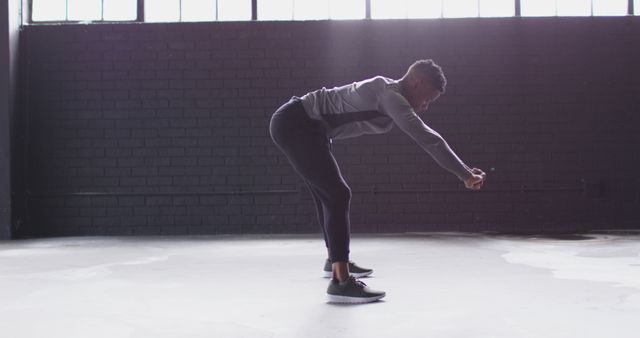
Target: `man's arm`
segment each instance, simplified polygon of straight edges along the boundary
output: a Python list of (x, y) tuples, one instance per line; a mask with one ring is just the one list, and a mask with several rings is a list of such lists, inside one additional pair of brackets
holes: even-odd
[(465, 165), (449, 146), (442, 136), (428, 126), (420, 119), (406, 100), (399, 94), (392, 91), (386, 91), (380, 99), (380, 103), (383, 109), (393, 120), (396, 125), (419, 145), (443, 168), (454, 174), (467, 185), (475, 176), (480, 175), (474, 173), (472, 169)]

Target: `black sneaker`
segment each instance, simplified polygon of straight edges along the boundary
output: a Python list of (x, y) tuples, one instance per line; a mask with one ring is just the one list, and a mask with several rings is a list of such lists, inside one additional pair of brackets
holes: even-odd
[(386, 294), (385, 292), (372, 290), (367, 287), (366, 284), (358, 280), (355, 277), (351, 276), (346, 281), (341, 283), (336, 279), (331, 280), (327, 290), (327, 298), (329, 303), (337, 303), (356, 304), (373, 302), (383, 298)]
[[(350, 274), (351, 275), (357, 278), (365, 277), (371, 275), (374, 271), (371, 269), (363, 268), (357, 265), (353, 262), (349, 260), (348, 266)], [(325, 262), (324, 271), (324, 278), (333, 278), (332, 269), (332, 264), (328, 258)]]

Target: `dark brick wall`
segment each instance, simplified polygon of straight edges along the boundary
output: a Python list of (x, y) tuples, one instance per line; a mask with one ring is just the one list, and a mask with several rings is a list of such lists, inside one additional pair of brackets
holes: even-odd
[(25, 112), (29, 119), (24, 128), (28, 133), (28, 220), (22, 230), (23, 235), (278, 233), (318, 232), (311, 200), (286, 161), (270, 141), (267, 128), (270, 114), (289, 98), (323, 86), (332, 87), (379, 74), (399, 78), (413, 60), (432, 57), (443, 66), (449, 81), (448, 92), (433, 106), (424, 120), (441, 133), (468, 164), (482, 168), (490, 175), (484, 192), (467, 192), (456, 178), (440, 168), (401, 131), (333, 143), (335, 153), (354, 191), (352, 227), (355, 232), (466, 231), (544, 232), (638, 227), (640, 218), (635, 211), (639, 198), (636, 169), (640, 161), (638, 64), (640, 24), (637, 18), (510, 18), (504, 19), (418, 20), (337, 22), (277, 22), (26, 26), (27, 79)]

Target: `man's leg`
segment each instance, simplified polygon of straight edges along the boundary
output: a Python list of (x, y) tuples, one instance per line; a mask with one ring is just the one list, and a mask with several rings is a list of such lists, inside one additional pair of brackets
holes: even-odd
[(305, 180), (305, 182), (314, 201), (315, 207), (316, 205), (317, 216), (319, 224), (322, 230), (326, 248), (329, 249), (329, 246), (327, 236), (324, 225), (324, 208), (321, 201), (319, 196), (318, 195), (314, 190), (309, 182)]
[[(319, 200), (322, 207), (322, 224), (329, 253), (330, 260), (337, 263), (339, 272), (349, 269), (341, 269), (348, 263), (350, 230), (349, 211), (351, 192), (342, 175), (330, 149), (330, 141), (317, 121), (311, 120), (304, 111), (302, 104), (291, 101), (278, 110), (272, 118), (270, 128), (271, 135), (274, 141), (285, 154), (296, 171), (305, 181), (309, 186), (315, 198)], [(345, 276), (341, 272), (340, 279)]]
[[(306, 184), (313, 198), (317, 211), (317, 215), (320, 226), (322, 230), (326, 248), (327, 250), (327, 257), (329, 257), (329, 246), (324, 224), (324, 213), (325, 215), (324, 207), (321, 201), (319, 196), (312, 187), (310, 183), (306, 181)], [(349, 274), (358, 278), (369, 276), (373, 273), (372, 269), (361, 267), (354, 262), (350, 261), (348, 263), (348, 268)], [(331, 260), (327, 258), (324, 264), (323, 271), (325, 278), (329, 278), (333, 277), (333, 269)]]
[[(346, 266), (349, 256), (350, 228), (349, 215), (351, 192), (343, 178), (334, 157), (327, 148), (314, 147), (314, 151), (311, 155), (306, 151), (301, 151), (305, 148), (303, 144), (298, 143), (294, 148), (300, 149), (283, 149), (297, 172), (307, 183), (316, 203), (318, 210), (318, 217), (322, 227), (331, 262), (341, 263)], [(339, 271), (346, 270), (347, 274), (339, 277), (348, 277), (348, 269), (343, 269), (339, 266)]]
[(329, 140), (318, 123), (311, 120), (305, 113), (301, 103), (292, 100), (279, 109), (271, 119), (270, 132), (274, 141), (285, 154), (296, 171), (308, 184), (312, 192), (322, 206), (322, 217), (324, 230), (329, 249), (329, 257), (332, 262), (333, 277), (327, 290), (329, 302), (363, 303), (374, 301), (384, 297), (385, 293), (368, 289), (365, 284), (349, 276), (349, 252), (350, 230), (349, 214), (351, 191), (342, 176), (336, 161), (329, 147)]

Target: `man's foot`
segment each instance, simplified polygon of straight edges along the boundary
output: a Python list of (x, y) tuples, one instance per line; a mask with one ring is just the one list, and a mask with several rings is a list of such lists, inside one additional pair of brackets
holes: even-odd
[(386, 294), (385, 292), (372, 290), (364, 283), (358, 280), (355, 277), (351, 276), (345, 281), (340, 283), (337, 279), (332, 279), (329, 284), (327, 291), (327, 298), (329, 303), (334, 303), (357, 304), (373, 302), (383, 298)]
[[(351, 275), (357, 278), (360, 278), (368, 276), (372, 274), (374, 270), (360, 267), (353, 262), (349, 260), (348, 268)], [(328, 258), (325, 262), (324, 271), (324, 278), (333, 278), (332, 269), (332, 265)]]

